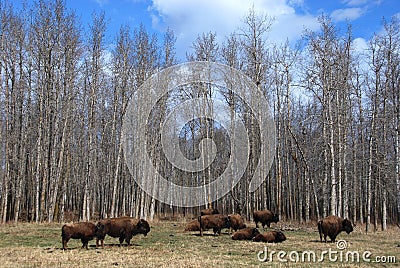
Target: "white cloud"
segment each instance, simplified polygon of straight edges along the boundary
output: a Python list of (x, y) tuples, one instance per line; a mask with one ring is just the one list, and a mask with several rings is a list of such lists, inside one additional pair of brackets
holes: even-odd
[(317, 22), (314, 17), (307, 15), (297, 15), (294, 7), (302, 4), (304, 0), (256, 0), (252, 1), (246, 0), (204, 0), (200, 1), (178, 0), (154, 0), (150, 9), (152, 16), (153, 27), (157, 29), (162, 30), (168, 27), (173, 29), (177, 37), (177, 51), (189, 51), (189, 48), (198, 35), (209, 32), (215, 32), (220, 41), (226, 36), (238, 29), (238, 27), (243, 26), (243, 19), (248, 13), (253, 4), (256, 13), (265, 14), (271, 17), (275, 18), (269, 37), (272, 42), (277, 41), (294, 40), (300, 37), (303, 32), (304, 27), (311, 29), (316, 29)]
[(368, 42), (363, 38), (357, 38), (352, 41), (354, 50), (361, 53), (365, 52), (368, 48)]
[(110, 2), (108, 1), (110, 0), (93, 0), (101, 7), (102, 7)]
[(346, 4), (348, 6), (358, 6), (366, 4), (369, 1), (367, 0), (343, 0), (342, 3)]
[(364, 12), (364, 9), (360, 8), (347, 8), (345, 9), (338, 9), (332, 12), (331, 15), (332, 20), (338, 22), (348, 20), (354, 20), (360, 17), (361, 17)]

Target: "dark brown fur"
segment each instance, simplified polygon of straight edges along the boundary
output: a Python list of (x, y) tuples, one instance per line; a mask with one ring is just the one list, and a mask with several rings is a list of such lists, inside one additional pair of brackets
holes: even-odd
[(221, 233), (221, 229), (230, 227), (229, 220), (227, 216), (219, 214), (212, 214), (214, 215), (209, 215), (199, 216), (198, 219), (200, 226), (200, 236), (203, 236), (203, 230), (207, 230), (212, 228), (215, 235), (220, 235)]
[(257, 228), (259, 222), (261, 223), (263, 228), (267, 225), (269, 229), (270, 227), (270, 223), (272, 222), (276, 223), (279, 221), (279, 217), (278, 214), (276, 214), (269, 210), (263, 210), (261, 211), (254, 211), (253, 214), (253, 218)]
[(185, 229), (185, 231), (200, 231), (200, 224), (198, 220), (194, 220), (186, 224)]
[(119, 237), (120, 247), (125, 239), (125, 241), (130, 246), (130, 239), (135, 235), (139, 234), (143, 234), (147, 237), (147, 233), (150, 231), (150, 227), (147, 221), (143, 219), (139, 219), (128, 217), (120, 217), (116, 218), (111, 218), (100, 220), (97, 224), (97, 229), (98, 227), (96, 246), (98, 246), (101, 240), (101, 245), (104, 249), (104, 239), (106, 235), (113, 237)]
[(230, 224), (230, 229), (236, 231), (240, 229), (246, 228), (246, 226), (242, 217), (240, 214), (232, 214), (228, 215), (228, 216)]
[(200, 215), (202, 216), (205, 215), (209, 215), (220, 214), (218, 210), (216, 209), (204, 209), (200, 211)]
[(335, 240), (337, 236), (341, 231), (345, 231), (348, 234), (353, 231), (353, 227), (351, 223), (348, 219), (343, 219), (343, 218), (331, 215), (323, 219), (318, 222), (318, 229), (320, 237), (320, 241), (322, 242), (322, 235), (324, 235), (324, 240), (326, 244), (327, 240), (326, 238), (328, 235), (331, 240), (331, 242), (335, 242)]
[(262, 234), (260, 234), (254, 237), (253, 241), (256, 242), (262, 242), (275, 243), (282, 242), (286, 240), (286, 236), (280, 231), (270, 231)]
[(62, 228), (62, 245), (64, 250), (67, 249), (67, 244), (70, 239), (81, 239), (82, 244), (82, 248), (84, 248), (88, 249), (88, 241), (92, 240), (96, 235), (97, 228), (95, 224), (90, 222), (75, 222), (77, 223), (72, 223), (63, 225)]
[(248, 227), (237, 231), (231, 236), (233, 240), (251, 240), (260, 233), (257, 228)]

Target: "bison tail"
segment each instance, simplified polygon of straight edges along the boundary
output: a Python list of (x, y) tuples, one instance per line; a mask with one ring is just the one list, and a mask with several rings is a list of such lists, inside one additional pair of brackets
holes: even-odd
[(65, 226), (63, 226), (61, 232), (61, 236), (63, 239), (66, 235), (65, 230)]
[(318, 229), (320, 237), (320, 241), (322, 242), (322, 221), (321, 219), (318, 223)]

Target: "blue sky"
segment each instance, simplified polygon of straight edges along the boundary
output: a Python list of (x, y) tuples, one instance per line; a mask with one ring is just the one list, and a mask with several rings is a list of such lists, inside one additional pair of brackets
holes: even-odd
[(393, 16), (400, 16), (400, 0), (66, 0), (67, 8), (73, 9), (81, 20), (84, 27), (88, 26), (91, 20), (91, 16), (94, 11), (104, 11), (108, 23), (107, 38), (108, 42), (112, 43), (121, 25), (130, 24), (132, 29), (142, 23), (146, 26), (147, 30), (162, 35), (167, 27), (173, 29), (177, 38), (176, 44), (178, 55), (183, 56), (185, 52), (190, 52), (190, 46), (197, 36), (204, 32), (215, 32), (220, 40), (241, 26), (243, 17), (248, 14), (249, 9), (253, 4), (256, 11), (275, 18), (269, 37), (271, 42), (277, 43), (288, 39), (293, 42), (300, 38), (304, 28), (316, 31), (319, 27), (316, 18), (322, 14), (329, 15), (332, 19), (341, 29), (345, 30), (347, 21), (352, 24), (354, 36), (358, 45), (362, 48), (374, 33), (379, 33), (382, 29), (382, 18), (385, 17), (388, 21)]

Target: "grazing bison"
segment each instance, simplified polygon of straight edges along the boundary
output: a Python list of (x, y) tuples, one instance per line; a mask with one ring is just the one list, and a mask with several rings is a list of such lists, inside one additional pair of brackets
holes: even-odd
[(215, 214), (211, 215), (208, 215), (200, 216), (199, 215), (198, 220), (200, 227), (200, 236), (203, 236), (203, 232), (204, 230), (213, 229), (214, 235), (218, 234), (219, 236), (221, 233), (221, 229), (230, 227), (229, 218), (226, 216), (219, 214)]
[(67, 249), (67, 244), (70, 239), (81, 239), (82, 244), (82, 248), (84, 248), (88, 249), (88, 241), (92, 240), (96, 235), (97, 229), (97, 228), (95, 224), (90, 222), (78, 222), (76, 223), (72, 223), (63, 225), (62, 228), (62, 245), (64, 250)]
[(186, 224), (185, 229), (185, 231), (200, 231), (200, 224), (198, 220), (194, 220)]
[(254, 211), (253, 214), (253, 218), (257, 228), (260, 221), (260, 224), (261, 222), (263, 229), (266, 224), (270, 229), (270, 223), (272, 222), (277, 223), (279, 220), (279, 215), (272, 212), (269, 210), (264, 210), (260, 211), (260, 210), (258, 211)]
[(253, 238), (253, 241), (256, 242), (262, 242), (275, 243), (282, 242), (286, 240), (286, 236), (280, 231), (270, 231), (262, 234), (259, 234)]
[(137, 219), (129, 217), (119, 217), (117, 218), (111, 218), (100, 220), (97, 224), (97, 237), (96, 246), (100, 245), (99, 244), (99, 240), (101, 241), (101, 245), (104, 249), (104, 239), (106, 235), (113, 237), (119, 237), (120, 247), (125, 239), (125, 241), (130, 246), (130, 241), (133, 236), (139, 234), (144, 234), (145, 237), (150, 230), (150, 227), (147, 221), (143, 219)]
[(321, 243), (322, 241), (322, 233), (324, 236), (325, 244), (327, 241), (326, 237), (329, 236), (331, 240), (331, 242), (335, 242), (335, 240), (337, 236), (341, 231), (345, 231), (348, 234), (353, 231), (353, 227), (351, 223), (348, 219), (344, 219), (336, 216), (331, 215), (323, 219), (318, 222), (318, 229), (320, 237)]
[(228, 218), (230, 223), (230, 229), (235, 231), (235, 232), (240, 229), (246, 228), (246, 224), (245, 226), (244, 221), (241, 215), (237, 214), (231, 214), (227, 216), (229, 217)]
[(237, 231), (231, 236), (233, 240), (251, 240), (256, 236), (260, 234), (260, 233), (257, 228), (248, 227)]
[(213, 209), (209, 208), (211, 209), (204, 209), (200, 211), (201, 216), (206, 215), (220, 214), (218, 210), (217, 209)]

